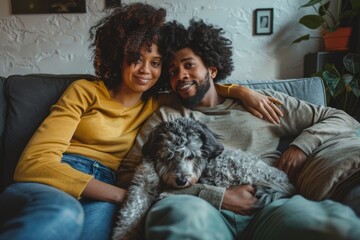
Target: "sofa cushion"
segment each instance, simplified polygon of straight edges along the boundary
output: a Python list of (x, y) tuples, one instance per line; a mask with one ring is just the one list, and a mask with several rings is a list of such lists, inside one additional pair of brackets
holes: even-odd
[(236, 80), (226, 80), (221, 83), (237, 83), (250, 88), (255, 89), (272, 89), (277, 91), (286, 93), (292, 96), (316, 105), (321, 105), (326, 106), (326, 97), (324, 84), (321, 78), (317, 77), (313, 77), (309, 78), (290, 79), (284, 80), (263, 80), (259, 81), (247, 80), (240, 81)]
[(21, 75), (15, 75), (8, 77), (5, 83), (5, 89), (7, 100), (7, 110), (6, 121), (7, 125), (4, 134), (4, 154), (3, 158), (4, 164), (0, 174), (1, 178), (2, 188), (8, 185), (12, 182), (14, 171), (19, 158), (25, 146), (35, 131), (44, 119), (49, 113), (50, 108), (59, 98), (68, 85), (75, 80), (83, 78), (93, 78), (89, 75), (64, 75), (42, 74)]

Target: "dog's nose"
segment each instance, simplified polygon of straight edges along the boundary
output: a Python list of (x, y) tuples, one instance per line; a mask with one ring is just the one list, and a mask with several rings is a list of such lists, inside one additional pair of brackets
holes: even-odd
[(179, 186), (183, 186), (187, 183), (187, 179), (184, 177), (180, 177), (176, 179), (176, 184)]

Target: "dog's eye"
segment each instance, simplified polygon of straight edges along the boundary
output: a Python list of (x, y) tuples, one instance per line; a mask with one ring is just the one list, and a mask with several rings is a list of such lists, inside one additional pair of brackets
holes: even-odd
[(190, 154), (186, 159), (188, 160), (192, 160), (194, 158), (194, 154)]

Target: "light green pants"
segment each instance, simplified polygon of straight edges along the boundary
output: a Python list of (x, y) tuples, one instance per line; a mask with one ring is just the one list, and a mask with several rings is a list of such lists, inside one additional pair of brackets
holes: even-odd
[(310, 240), (356, 240), (360, 239), (360, 221), (351, 209), (341, 204), (329, 200), (320, 202), (309, 201), (300, 196), (295, 196), (290, 199), (283, 199), (275, 201), (253, 217), (239, 215), (225, 210), (218, 211), (212, 205), (201, 199), (193, 196), (185, 195), (174, 195), (157, 202), (148, 213), (146, 221), (146, 239), (153, 240), (177, 240), (194, 239), (208, 240), (217, 239), (222, 240), (233, 239), (280, 240), (284, 239), (289, 240), (305, 239)]

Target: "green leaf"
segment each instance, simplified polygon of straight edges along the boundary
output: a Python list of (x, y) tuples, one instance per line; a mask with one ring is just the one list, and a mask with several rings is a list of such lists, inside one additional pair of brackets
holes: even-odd
[(353, 74), (359, 73), (360, 71), (360, 55), (358, 54), (352, 53), (348, 53), (343, 59), (343, 63), (347, 71), (348, 71)]
[(299, 7), (299, 9), (302, 8), (312, 6), (321, 2), (323, 1), (321, 0), (310, 0), (309, 2)]
[(346, 89), (350, 92), (351, 92), (357, 97), (359, 97), (360, 95), (360, 91), (357, 84), (356, 80), (353, 75), (349, 74), (345, 74), (343, 77), (346, 87)]
[(321, 5), (320, 5), (318, 10), (320, 15), (321, 16), (322, 16), (326, 15), (326, 11), (327, 13), (330, 5), (330, 1), (325, 4)]
[(343, 77), (345, 84), (347, 85), (351, 83), (353, 79), (353, 75), (349, 74), (344, 74)]
[(335, 89), (334, 90), (334, 96), (337, 96), (343, 93), (346, 87), (343, 81), (340, 80)]
[(293, 43), (298, 43), (304, 40), (309, 40), (310, 39), (310, 35), (308, 34), (306, 35), (304, 35), (296, 39), (291, 43), (295, 44)]
[(308, 28), (312, 29), (316, 29), (320, 27), (323, 22), (324, 24), (324, 20), (321, 16), (315, 15), (305, 15), (307, 16), (303, 16), (299, 21), (299, 22)]
[(329, 69), (324, 71), (322, 76), (325, 83), (326, 84), (331, 96), (335, 97), (343, 92), (345, 88), (345, 86), (344, 82), (340, 81), (341, 79), (341, 77), (336, 69), (334, 65), (328, 65)]
[(352, 83), (351, 86), (352, 90), (353, 94), (357, 97), (360, 97), (360, 91), (356, 85), (354, 85), (354, 88), (352, 85), (355, 83)]

